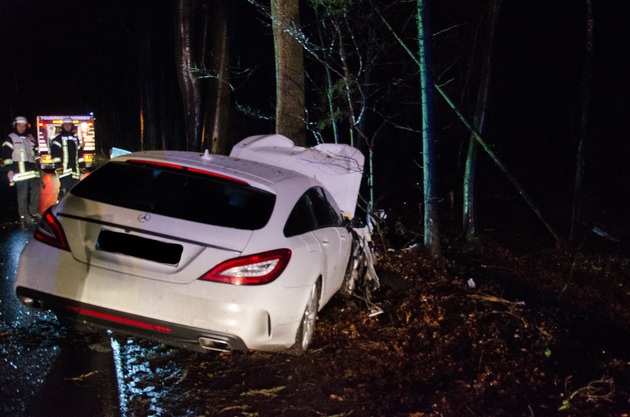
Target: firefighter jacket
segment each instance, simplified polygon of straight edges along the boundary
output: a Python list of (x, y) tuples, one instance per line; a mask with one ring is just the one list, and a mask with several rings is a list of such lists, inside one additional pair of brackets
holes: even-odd
[(68, 132), (63, 132), (53, 139), (50, 146), (52, 159), (59, 178), (63, 178), (67, 176), (72, 176), (72, 179), (80, 180), (81, 171), (85, 166), (82, 154), (81, 144), (76, 136)]
[(40, 177), (39, 168), (39, 156), (37, 150), (37, 145), (30, 140), (27, 134), (20, 134), (14, 131), (7, 138), (3, 143), (0, 151), (3, 162), (3, 168), (4, 172), (13, 171), (14, 175), (12, 181), (16, 182)]

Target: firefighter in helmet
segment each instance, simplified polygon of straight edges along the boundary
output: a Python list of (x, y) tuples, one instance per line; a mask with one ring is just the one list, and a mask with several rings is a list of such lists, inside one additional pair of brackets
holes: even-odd
[(73, 131), (74, 125), (72, 119), (64, 117), (60, 133), (52, 141), (50, 146), (52, 159), (55, 167), (55, 170), (60, 179), (60, 183), (59, 198), (61, 198), (75, 185), (79, 182), (82, 168), (84, 170), (85, 164), (82, 155), (82, 151), (80, 141)]
[(19, 116), (13, 120), (13, 129), (1, 146), (0, 152), (3, 162), (3, 170), (6, 174), (11, 185), (15, 185), (17, 192), (17, 205), (20, 222), (29, 222), (36, 221), (41, 217), (39, 213), (39, 199), (40, 183), (39, 158), (36, 139), (28, 131), (28, 122), (25, 117)]

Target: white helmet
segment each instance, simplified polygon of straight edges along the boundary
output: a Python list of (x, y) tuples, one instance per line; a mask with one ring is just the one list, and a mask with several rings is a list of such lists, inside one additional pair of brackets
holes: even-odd
[(70, 123), (68, 124), (73, 124), (73, 120), (70, 118), (64, 118), (63, 120), (63, 124)]
[(19, 116), (15, 118), (13, 122), (13, 127), (15, 127), (19, 124), (28, 125), (28, 122), (26, 118), (22, 116)]

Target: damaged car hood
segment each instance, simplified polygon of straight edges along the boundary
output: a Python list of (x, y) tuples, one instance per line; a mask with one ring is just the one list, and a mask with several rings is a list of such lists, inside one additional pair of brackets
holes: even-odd
[(231, 151), (230, 156), (264, 163), (292, 170), (316, 179), (321, 182), (332, 195), (345, 217), (352, 219), (354, 215), (361, 183), (364, 163), (364, 156), (357, 148), (344, 144), (321, 144), (311, 148), (298, 147), (287, 137), (277, 134), (252, 136), (244, 139), (235, 145)]

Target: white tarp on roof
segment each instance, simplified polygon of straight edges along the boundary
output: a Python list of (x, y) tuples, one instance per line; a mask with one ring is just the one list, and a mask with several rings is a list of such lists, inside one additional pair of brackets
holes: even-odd
[(245, 159), (252, 160), (292, 170), (316, 179), (321, 182), (332, 195), (345, 215), (350, 218), (354, 216), (364, 165), (364, 156), (358, 149), (344, 144), (321, 144), (311, 148), (298, 147), (288, 138), (281, 135), (274, 134), (253, 136), (244, 139), (235, 145), (229, 156)]

